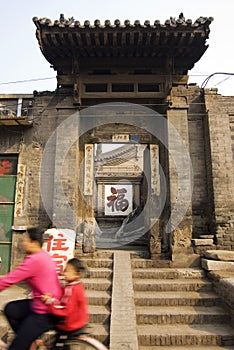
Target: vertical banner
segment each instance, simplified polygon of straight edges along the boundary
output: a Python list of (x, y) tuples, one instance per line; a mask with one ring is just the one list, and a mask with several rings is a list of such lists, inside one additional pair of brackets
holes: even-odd
[(24, 196), (25, 178), (25, 173), (26, 173), (25, 169), (25, 165), (21, 164), (18, 164), (17, 175), (16, 190), (15, 209), (15, 216), (19, 217), (23, 215), (23, 202)]
[(85, 152), (84, 171), (84, 195), (93, 195), (93, 191), (94, 173), (94, 145), (92, 144), (85, 144)]
[(45, 231), (46, 240), (43, 244), (43, 249), (49, 253), (53, 258), (56, 263), (58, 272), (60, 275), (63, 271), (67, 261), (74, 257), (75, 240), (76, 232), (70, 229), (59, 229), (53, 228)]
[(159, 196), (160, 194), (160, 184), (159, 165), (159, 156), (158, 145), (154, 144), (151, 144), (150, 147), (150, 158), (151, 176), (151, 190), (152, 194)]

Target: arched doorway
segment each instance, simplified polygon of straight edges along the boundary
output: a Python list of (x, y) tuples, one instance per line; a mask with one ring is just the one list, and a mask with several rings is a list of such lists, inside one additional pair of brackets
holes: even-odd
[[(124, 248), (136, 245), (149, 248), (154, 247), (154, 253), (161, 254), (161, 244), (168, 251), (170, 242), (162, 235), (165, 212), (165, 206), (167, 195), (165, 183), (165, 166), (166, 166), (164, 137), (166, 133), (166, 124), (160, 119), (160, 115), (156, 112), (144, 107), (127, 103), (107, 103), (83, 110), (81, 114), (80, 123), (80, 128), (87, 131), (80, 136), (79, 145), (82, 161), (84, 194), (79, 207), (85, 206), (81, 214), (83, 225), (81, 229), (84, 233), (84, 250), (91, 251), (90, 247), (101, 248)], [(154, 134), (152, 125), (157, 126), (157, 132)], [(159, 132), (161, 140), (156, 136)]]
[[(57, 128), (56, 133), (53, 139), (56, 149), (55, 167), (56, 169), (54, 181), (55, 188), (52, 214), (53, 222), (57, 222), (60, 227), (73, 227), (77, 230), (79, 246), (83, 252), (94, 252), (97, 246), (100, 218), (100, 212), (102, 215), (102, 219), (106, 220), (105, 203), (98, 204), (100, 192), (96, 189), (98, 181), (107, 186), (101, 193), (100, 200), (107, 199), (111, 207), (116, 196), (129, 185), (131, 195), (132, 209), (131, 214), (138, 229), (142, 227), (141, 237), (147, 233), (147, 242), (151, 256), (157, 257), (171, 257), (172, 247), (178, 254), (191, 252), (191, 236), (192, 230), (191, 213), (188, 209), (191, 203), (191, 162), (188, 150), (181, 136), (170, 121), (170, 118), (173, 122), (174, 112), (169, 111), (166, 117), (147, 107), (123, 102), (113, 102), (93, 106), (76, 112)], [(124, 143), (130, 147), (138, 145), (143, 147), (142, 170), (133, 172), (132, 176), (126, 178), (127, 172), (114, 175), (101, 171), (101, 179), (95, 168), (95, 145), (107, 143), (112, 144), (116, 143), (116, 138), (121, 139), (121, 137), (126, 138)], [(131, 237), (132, 227), (132, 219), (127, 224), (121, 238)], [(141, 197), (136, 206), (133, 202), (137, 197), (137, 192)], [(186, 113), (182, 113), (184, 120), (187, 118)], [(104, 161), (106, 168), (111, 165)], [(130, 161), (129, 166), (132, 162), (124, 157), (125, 162)], [(136, 191), (137, 186), (140, 186), (140, 191)], [(112, 221), (117, 218), (111, 215)], [(47, 194), (47, 186), (43, 190)], [(135, 236), (130, 242), (136, 241)], [(46, 165), (43, 170), (47, 172)]]
[(144, 189), (145, 184), (144, 177), (144, 154), (148, 145), (131, 142), (128, 133), (123, 134), (115, 134), (113, 140), (119, 139), (123, 141), (125, 138), (126, 143), (108, 143), (102, 144), (100, 143), (96, 145), (94, 176), (96, 184), (96, 195), (95, 216), (97, 224), (97, 237), (96, 241), (97, 247), (108, 246), (121, 246), (126, 248), (126, 246), (139, 246), (143, 247), (148, 245), (148, 230), (145, 229), (145, 223), (146, 219), (140, 215), (144, 207), (146, 191)]

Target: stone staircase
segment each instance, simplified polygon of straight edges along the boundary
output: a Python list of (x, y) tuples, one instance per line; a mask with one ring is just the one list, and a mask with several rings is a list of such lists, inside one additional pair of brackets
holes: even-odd
[(113, 262), (113, 253), (109, 252), (99, 252), (93, 257), (87, 257), (82, 259), (87, 268), (88, 272), (88, 276), (82, 279), (86, 290), (86, 294), (88, 298), (89, 305), (90, 321), (89, 323), (90, 327), (89, 331), (93, 336), (107, 346), (109, 346), (110, 322), (110, 314), (112, 286)]
[[(212, 284), (207, 278), (204, 270), (196, 268), (155, 267), (155, 262), (147, 258), (139, 251), (132, 252), (128, 251), (114, 250), (116, 251), (97, 251), (94, 256), (87, 256), (82, 258), (90, 275), (82, 277), (89, 303), (90, 321), (90, 330), (91, 335), (102, 342), (111, 350), (127, 349), (132, 350), (167, 350), (171, 349), (178, 350), (234, 350), (234, 331), (228, 311), (224, 307), (220, 298), (214, 291)], [(26, 296), (26, 291), (23, 286), (15, 286), (1, 292), (1, 306), (7, 301)], [(5, 334), (9, 328), (3, 315), (0, 319), (0, 335)]]
[(205, 278), (205, 272), (197, 268), (156, 268), (153, 261), (145, 259), (131, 258), (136, 318), (139, 350), (147, 350), (160, 349), (167, 350), (172, 348), (178, 350), (210, 350), (227, 349), (234, 350), (234, 330), (230, 325), (231, 320), (227, 310), (223, 307), (220, 299), (213, 291), (211, 282)]

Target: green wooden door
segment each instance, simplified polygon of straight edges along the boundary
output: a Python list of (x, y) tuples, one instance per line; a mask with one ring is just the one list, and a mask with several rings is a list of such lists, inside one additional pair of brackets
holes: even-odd
[(2, 261), (1, 267), (0, 274), (6, 274), (8, 271), (9, 273), (11, 256), (12, 236), (12, 227), (14, 216), (15, 194), (16, 183), (17, 173), (17, 156), (5, 155), (0, 155), (0, 254)]

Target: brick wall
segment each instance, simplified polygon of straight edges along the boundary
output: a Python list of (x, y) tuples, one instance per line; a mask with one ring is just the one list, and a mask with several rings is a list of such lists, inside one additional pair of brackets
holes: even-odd
[(213, 204), (214, 208), (213, 215), (214, 232), (216, 236), (216, 240), (217, 248), (228, 249), (234, 249), (234, 234), (233, 230), (234, 222), (233, 210), (234, 206), (234, 188), (233, 165), (233, 142), (231, 132), (232, 127), (230, 121), (230, 115), (232, 115), (234, 110), (234, 97), (223, 97), (217, 94), (216, 91), (205, 91), (205, 103), (207, 111), (207, 133), (209, 137), (207, 141), (210, 152), (210, 166), (209, 185), (213, 194)]
[[(23, 206), (22, 215), (14, 218), (14, 225), (41, 225), (47, 227), (54, 221), (67, 227), (75, 228), (86, 219), (93, 216), (92, 199), (88, 204), (83, 201), (82, 194), (82, 176), (83, 143), (89, 141), (90, 133), (80, 139), (80, 145), (77, 141), (69, 144), (75, 133), (81, 133), (79, 124), (67, 126), (63, 123), (79, 111), (73, 104), (73, 99), (71, 91), (64, 89), (59, 94), (49, 93), (42, 93), (34, 96), (31, 117), (33, 127), (0, 127), (0, 153), (19, 153), (19, 163), (25, 164), (25, 180)], [(218, 95), (216, 90), (202, 90), (196, 86), (174, 87), (170, 96), (170, 106), (167, 116), (181, 136), (189, 150), (193, 169), (193, 189), (192, 202), (185, 217), (186, 232), (196, 238), (203, 234), (214, 234), (217, 249), (234, 249), (233, 191), (234, 187), (233, 172), (234, 126), (234, 97), (226, 97)], [(177, 175), (172, 163), (168, 164), (167, 153), (165, 149), (159, 149), (160, 157), (166, 157), (160, 161), (165, 171), (165, 175), (169, 177), (171, 201), (167, 203), (166, 210), (175, 202), (177, 187)], [(43, 178), (40, 178), (42, 155), (51, 139), (47, 152)], [(10, 102), (17, 107), (17, 99), (11, 98)], [(43, 186), (43, 196), (44, 204), (41, 197), (41, 186)], [(62, 153), (68, 147), (70, 151)], [(192, 233), (187, 229), (191, 225)], [(109, 137), (112, 130), (107, 130)], [(175, 146), (173, 138), (171, 146)], [(0, 102), (5, 102), (2, 96)], [(103, 132), (103, 138), (108, 137)], [(55, 130), (54, 138), (51, 138)]]

